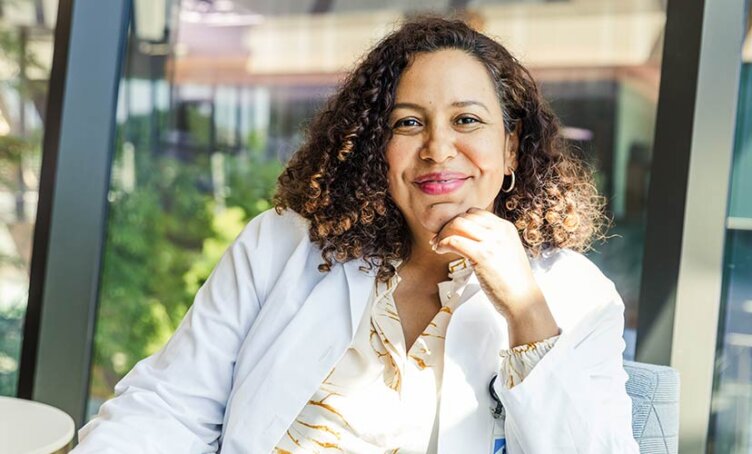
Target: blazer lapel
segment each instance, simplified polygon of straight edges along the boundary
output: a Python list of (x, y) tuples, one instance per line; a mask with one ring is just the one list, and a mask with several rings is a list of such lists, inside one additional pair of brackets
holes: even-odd
[[(358, 270), (359, 262), (349, 262), (341, 266), (336, 266), (322, 277), (302, 303), (294, 303), (290, 301), (267, 301), (268, 308), (283, 312), (290, 311), (290, 303), (298, 306), (290, 320), (270, 316), (266, 320), (283, 320), (272, 326), (260, 326), (259, 329), (267, 330), (277, 338), (265, 353), (254, 360), (254, 365), (249, 374), (243, 378), (233, 398), (233, 407), (242, 409), (239, 418), (230, 418), (229, 425), (223, 447), (228, 452), (269, 452), (285, 432), (308, 400), (350, 344), (367, 303), (373, 283), (373, 277)], [(247, 430), (257, 427), (261, 430)], [(293, 278), (286, 282), (295, 282)]]
[(491, 378), (498, 373), (500, 363), (499, 350), (508, 344), (506, 322), (487, 298), (473, 274), (462, 297), (463, 301), (452, 316), (446, 333), (445, 359), (441, 397), (440, 420), (440, 433), (438, 443), (438, 453), (484, 453), (491, 452), (492, 434), (494, 421), (490, 410), (492, 403), (488, 388)]

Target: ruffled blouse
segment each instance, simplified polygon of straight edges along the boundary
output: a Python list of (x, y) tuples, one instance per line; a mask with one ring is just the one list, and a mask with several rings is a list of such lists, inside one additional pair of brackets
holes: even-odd
[[(409, 349), (406, 345), (399, 315), (393, 294), (401, 279), (397, 274), (386, 283), (378, 282), (351, 345), (301, 411), (274, 449), (273, 453), (436, 453), (441, 384), (444, 361), (444, 341), (447, 327), (453, 312), (466, 298), (462, 297), (473, 270), (463, 258), (449, 263), (448, 280), (438, 284), (441, 308)], [(501, 351), (502, 361), (499, 375), (510, 388), (521, 382), (537, 363), (554, 345), (558, 337)]]

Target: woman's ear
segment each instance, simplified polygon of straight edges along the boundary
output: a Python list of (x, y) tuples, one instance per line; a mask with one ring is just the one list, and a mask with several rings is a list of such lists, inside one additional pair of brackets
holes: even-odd
[(521, 120), (517, 120), (513, 131), (506, 134), (505, 161), (507, 164), (507, 168), (504, 173), (507, 174), (507, 170), (510, 172), (517, 169), (518, 162), (517, 158), (519, 150), (519, 139), (522, 128), (522, 124)]

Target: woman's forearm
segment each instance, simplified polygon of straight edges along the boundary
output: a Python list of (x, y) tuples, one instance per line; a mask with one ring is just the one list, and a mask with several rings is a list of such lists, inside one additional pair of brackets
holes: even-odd
[(509, 343), (509, 348), (540, 341), (559, 334), (559, 328), (540, 289), (537, 288), (530, 292), (531, 294), (525, 303), (512, 306), (507, 308), (504, 314), (508, 325)]

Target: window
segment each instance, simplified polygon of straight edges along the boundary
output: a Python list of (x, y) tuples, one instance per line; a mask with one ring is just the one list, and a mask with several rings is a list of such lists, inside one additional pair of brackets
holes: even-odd
[(91, 380), (89, 416), (112, 394), (113, 386), (137, 361), (161, 348), (189, 308), (194, 294), (227, 246), (250, 218), (269, 208), (276, 178), (285, 162), (303, 141), (302, 129), (358, 57), (404, 17), (421, 12), (447, 13), (456, 5), (471, 25), (499, 39), (532, 70), (564, 124), (564, 135), (598, 170), (598, 185), (608, 199), (614, 222), (613, 237), (589, 255), (615, 282), (627, 305), (629, 358), (633, 352), (644, 230), (644, 217), (660, 71), (664, 9), (660, 1), (556, 2), (442, 1), (213, 1), (154, 2), (145, 0), (135, 2), (135, 20), (120, 90), (115, 158), (109, 195), (110, 209)]
[(749, 196), (752, 192), (752, 67), (750, 55), (745, 52), (741, 72), (735, 141), (727, 222), (723, 287), (720, 322), (718, 326), (718, 342), (708, 452), (721, 453), (725, 452), (752, 453), (752, 201)]
[(23, 326), (27, 305), (30, 263), (41, 167), (41, 145), (44, 126), (45, 108), (53, 48), (53, 35), (58, 1), (18, 0), (0, 3), (0, 395), (12, 396), (16, 395)]

